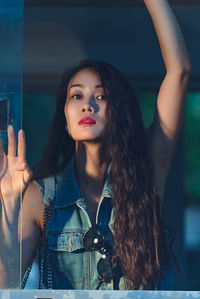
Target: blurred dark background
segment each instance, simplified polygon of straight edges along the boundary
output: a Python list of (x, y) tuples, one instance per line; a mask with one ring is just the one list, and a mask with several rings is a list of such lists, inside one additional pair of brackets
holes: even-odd
[[(95, 58), (109, 62), (118, 68), (129, 78), (135, 89), (142, 108), (145, 123), (147, 126), (151, 123), (154, 111), (158, 89), (165, 72), (158, 44), (150, 18), (141, 1), (127, 0), (37, 0), (25, 0), (24, 7), (24, 22), (23, 83), (23, 120), (22, 125), (26, 133), (28, 148), (28, 162), (32, 166), (40, 159), (51, 119), (55, 108), (56, 91), (62, 74), (66, 69), (87, 57)], [(200, 290), (200, 174), (200, 70), (200, 0), (175, 0), (170, 2), (180, 23), (191, 57), (193, 67), (189, 89), (185, 120), (182, 132), (179, 139), (167, 183), (164, 204), (164, 215), (167, 225), (173, 229), (175, 236), (174, 251), (181, 268), (181, 273), (175, 272), (175, 288), (179, 290)]]

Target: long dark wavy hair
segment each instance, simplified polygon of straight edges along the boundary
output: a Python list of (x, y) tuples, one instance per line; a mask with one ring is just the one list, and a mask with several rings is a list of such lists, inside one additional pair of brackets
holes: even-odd
[(148, 148), (146, 130), (144, 126), (140, 109), (132, 87), (124, 75), (108, 63), (88, 59), (80, 62), (80, 64), (64, 74), (57, 99), (56, 111), (42, 159), (35, 167), (33, 179), (46, 177), (56, 173), (62, 170), (74, 154), (75, 148), (75, 141), (67, 134), (65, 129), (66, 121), (64, 113), (64, 106), (66, 101), (67, 89), (70, 79), (79, 71), (85, 68), (90, 68), (96, 71), (100, 77), (107, 96), (107, 127), (110, 142), (106, 153), (111, 157), (111, 168), (110, 177), (112, 185), (112, 197), (114, 208), (114, 245), (115, 253), (121, 264), (126, 280), (132, 289), (138, 289), (142, 284), (144, 287), (157, 282), (164, 277), (169, 255), (169, 246), (167, 246), (165, 238), (165, 227), (162, 221), (159, 197), (155, 187), (154, 176), (154, 169), (151, 157)]

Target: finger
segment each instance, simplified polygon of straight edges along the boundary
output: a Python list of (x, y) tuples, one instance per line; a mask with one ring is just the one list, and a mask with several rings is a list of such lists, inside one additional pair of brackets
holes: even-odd
[(23, 130), (21, 129), (18, 134), (18, 157), (24, 159), (22, 160), (26, 161), (26, 148), (25, 135)]
[(31, 168), (27, 168), (23, 173), (23, 180), (25, 185), (29, 183), (32, 177), (32, 175), (33, 175), (31, 170), (29, 169)]
[(13, 169), (17, 171), (25, 171), (28, 167), (27, 163), (22, 159), (18, 161), (17, 164), (14, 165)]
[(19, 171), (21, 171), (23, 174), (23, 178), (24, 184), (27, 184), (31, 179), (33, 174), (27, 163), (25, 161), (21, 160), (22, 161), (18, 161), (18, 163), (14, 166), (14, 170)]
[(13, 126), (9, 125), (8, 128), (7, 133), (8, 131), (8, 156), (12, 156), (15, 157), (16, 155), (16, 140)]

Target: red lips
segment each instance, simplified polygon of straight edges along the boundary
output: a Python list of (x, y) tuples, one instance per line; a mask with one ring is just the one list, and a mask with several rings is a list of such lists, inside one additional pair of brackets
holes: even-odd
[(96, 122), (93, 118), (89, 117), (85, 117), (81, 118), (81, 120), (77, 123), (80, 125), (92, 125), (96, 124)]

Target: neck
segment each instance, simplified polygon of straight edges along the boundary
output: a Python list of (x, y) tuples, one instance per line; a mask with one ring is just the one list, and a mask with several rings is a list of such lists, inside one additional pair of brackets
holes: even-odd
[(76, 143), (75, 160), (75, 172), (78, 184), (82, 195), (88, 197), (93, 196), (97, 197), (101, 195), (107, 171), (109, 161), (105, 159), (104, 148), (103, 144), (86, 144), (78, 142)]

